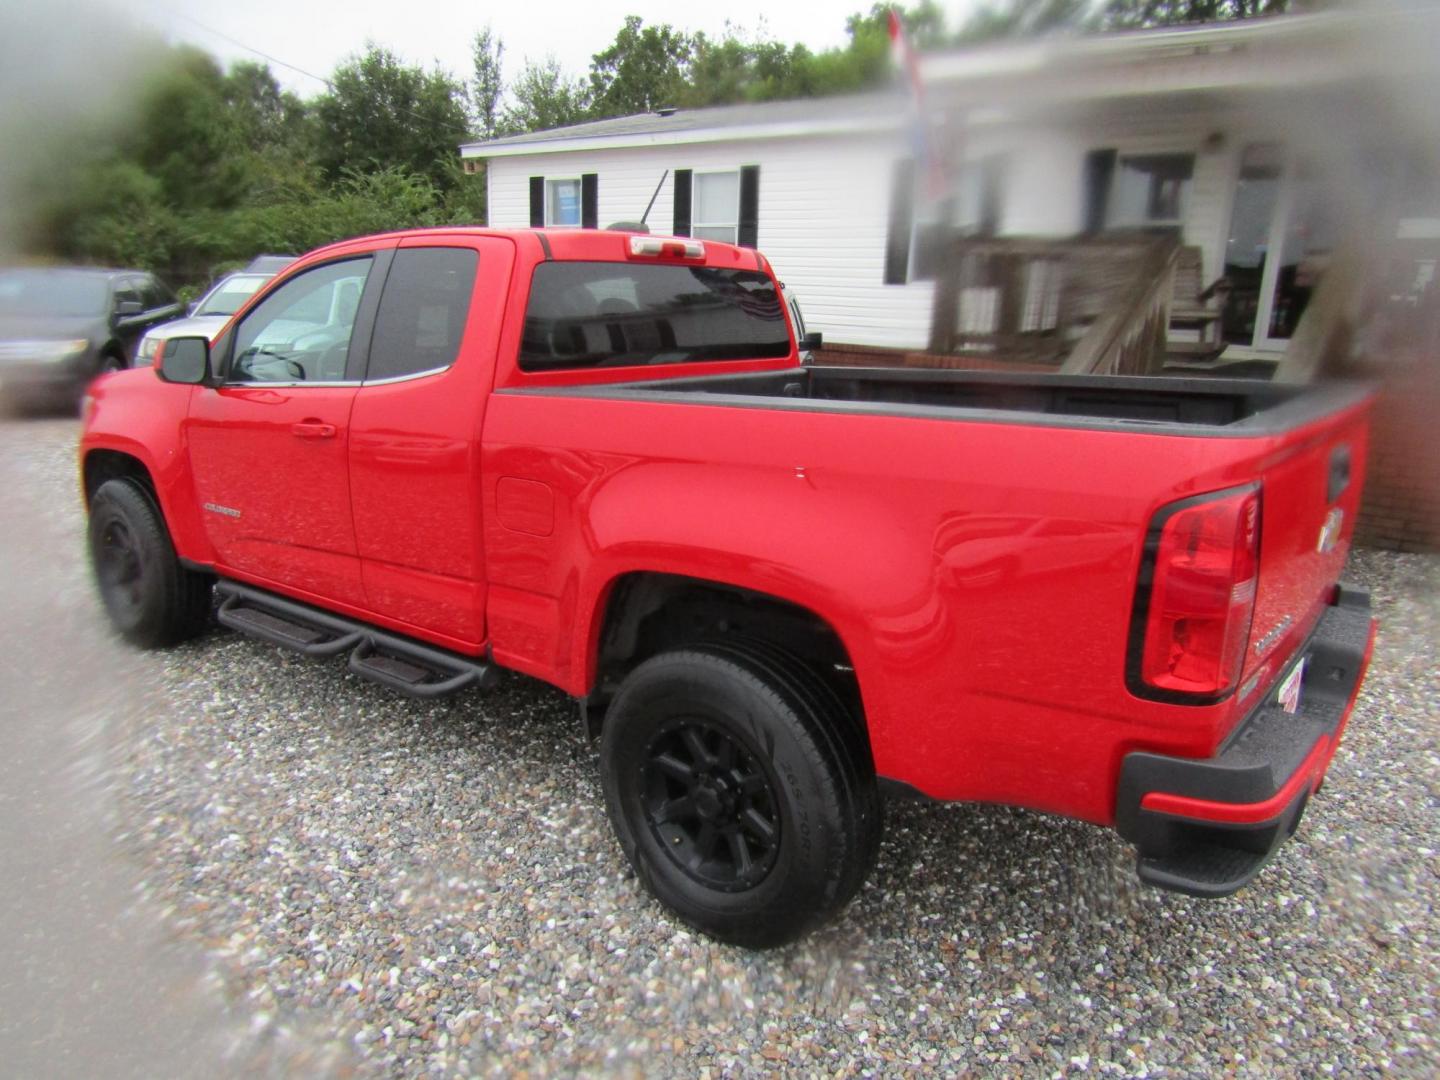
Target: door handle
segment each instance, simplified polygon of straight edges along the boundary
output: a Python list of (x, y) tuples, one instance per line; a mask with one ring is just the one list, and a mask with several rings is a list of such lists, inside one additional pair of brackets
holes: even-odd
[(293, 424), (291, 428), (292, 434), (300, 438), (317, 439), (334, 438), (337, 430), (335, 425), (316, 421), (307, 420)]

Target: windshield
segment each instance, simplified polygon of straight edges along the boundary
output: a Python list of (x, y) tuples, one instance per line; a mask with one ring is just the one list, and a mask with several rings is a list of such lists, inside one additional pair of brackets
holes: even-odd
[(108, 296), (107, 282), (103, 276), (60, 270), (0, 270), (0, 314), (16, 316), (99, 316), (106, 311)]
[(197, 316), (210, 315), (228, 316), (234, 314), (272, 275), (234, 275), (224, 280), (200, 301), (193, 314)]

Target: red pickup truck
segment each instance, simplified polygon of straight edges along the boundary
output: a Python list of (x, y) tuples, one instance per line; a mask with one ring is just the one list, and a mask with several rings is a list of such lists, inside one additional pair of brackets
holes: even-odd
[(723, 940), (763, 947), (792, 939), (840, 909), (860, 887), (878, 851), (882, 793), (1019, 805), (1113, 827), (1136, 847), (1144, 881), (1201, 896), (1224, 896), (1249, 881), (1295, 827), (1333, 756), (1369, 659), (1374, 630), (1366, 594), (1338, 584), (1360, 498), (1370, 399), (1362, 389), (1162, 378), (1098, 378), (803, 366), (773, 271), (762, 254), (724, 244), (610, 232), (457, 230), (396, 233), (327, 247), (299, 260), (245, 305), (219, 337), (169, 340), (154, 367), (104, 377), (90, 391), (81, 454), (91, 550), (105, 609), (127, 639), (151, 647), (193, 636), (210, 620), (314, 656), (346, 655), (352, 672), (420, 697), (485, 686), (502, 667), (548, 681), (573, 695), (596, 738), (609, 816), (638, 877), (685, 921)]

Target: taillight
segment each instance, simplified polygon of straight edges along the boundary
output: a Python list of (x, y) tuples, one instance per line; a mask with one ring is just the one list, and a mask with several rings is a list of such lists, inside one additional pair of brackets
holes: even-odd
[(1218, 699), (1233, 691), (1240, 678), (1254, 610), (1259, 570), (1260, 492), (1256, 486), (1183, 500), (1161, 509), (1152, 524), (1137, 598), (1129, 670), (1132, 689), (1147, 696), (1175, 697), (1180, 700)]

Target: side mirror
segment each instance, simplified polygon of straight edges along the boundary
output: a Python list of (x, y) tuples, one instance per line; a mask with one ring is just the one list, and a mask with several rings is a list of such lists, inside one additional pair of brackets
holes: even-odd
[(115, 303), (115, 315), (118, 319), (122, 319), (140, 314), (144, 311), (143, 305), (140, 301), (130, 300), (122, 300)]
[(810, 331), (803, 336), (800, 345), (800, 351), (813, 351), (821, 349), (823, 345), (823, 333), (816, 331)]
[(171, 338), (162, 342), (160, 374), (164, 380), (172, 383), (196, 385), (205, 382), (210, 374), (210, 342), (204, 336)]

